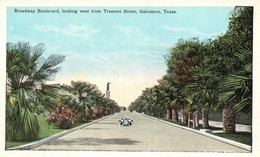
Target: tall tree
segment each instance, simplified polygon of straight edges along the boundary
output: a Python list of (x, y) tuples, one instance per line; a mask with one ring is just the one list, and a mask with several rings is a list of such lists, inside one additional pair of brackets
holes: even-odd
[[(197, 53), (199, 60), (198, 65), (197, 63), (196, 67), (191, 70), (191, 80), (192, 80), (184, 89), (185, 92), (188, 93), (190, 100), (191, 100), (190, 107), (199, 110), (195, 113), (198, 113), (201, 109), (202, 111), (202, 115), (203, 125), (204, 129), (209, 127), (209, 110), (215, 107), (218, 99), (217, 90), (217, 82), (214, 78), (218, 76), (216, 72), (212, 71), (211, 72), (212, 66), (210, 63), (212, 55), (211, 47), (211, 43), (210, 41), (206, 41), (204, 42), (197, 45), (199, 47), (199, 53)], [(198, 116), (195, 117), (198, 118)]]
[(45, 59), (42, 56), (45, 49), (45, 44), (39, 44), (35, 46), (32, 46), (28, 43), (22, 43), (20, 42), (16, 44), (11, 43), (7, 43), (7, 47), (6, 51), (7, 55), (6, 60), (6, 73), (7, 91), (6, 114), (6, 130), (8, 138), (12, 138), (14, 140), (28, 140), (37, 138), (39, 133), (39, 125), (36, 116), (32, 112), (33, 110), (30, 104), (33, 103), (36, 105), (40, 104), (47, 108), (51, 108), (53, 104), (49, 98), (56, 96), (56, 92), (57, 88), (46, 84), (46, 81), (50, 80), (54, 78), (54, 74), (60, 70), (57, 65), (63, 62), (66, 56), (56, 55), (52, 55)]
[(225, 133), (235, 133), (235, 119), (236, 111), (242, 111), (247, 109), (251, 110), (252, 102), (252, 57), (253, 35), (253, 7), (236, 7), (233, 12), (231, 19), (230, 17), (229, 29), (227, 33), (219, 38), (215, 44), (215, 50), (217, 57), (221, 59), (225, 65), (221, 68), (226, 70), (221, 72), (219, 69), (215, 69), (220, 73), (222, 73), (220, 79), (220, 83), (219, 90), (223, 93), (221, 99), (223, 101), (225, 97), (225, 102), (223, 102), (223, 125)]
[(173, 77), (170, 76), (173, 74), (166, 74), (159, 83), (159, 90), (162, 96), (162, 99), (160, 104), (163, 108), (163, 110), (166, 110), (167, 115), (167, 119), (169, 120), (178, 121), (178, 110), (177, 105), (173, 104), (173, 106), (171, 103), (174, 99), (174, 91), (175, 89), (173, 85)]
[(195, 68), (200, 61), (200, 56), (199, 54), (201, 50), (200, 49), (200, 44), (198, 39), (194, 37), (194, 39), (187, 41), (179, 40), (175, 47), (172, 48), (169, 54), (166, 58), (167, 63), (168, 67), (168, 73), (173, 73), (174, 81), (174, 86), (177, 90), (176, 91), (176, 96), (174, 101), (173, 102), (174, 104), (178, 103), (182, 111), (182, 120), (184, 124), (188, 124), (188, 115), (192, 111), (190, 111), (188, 106), (189, 104), (188, 97), (188, 93), (183, 90), (190, 82), (192, 82), (191, 76), (191, 72), (193, 68)]
[(96, 96), (95, 94), (98, 90), (96, 85), (88, 82), (76, 81), (78, 82), (72, 81), (71, 82), (71, 86), (66, 86), (68, 85), (63, 86), (64, 88), (74, 95), (77, 99), (79, 106), (81, 106), (81, 110), (83, 118), (82, 120), (85, 121), (87, 121), (87, 117), (86, 116), (90, 113), (86, 113), (86, 111), (91, 111), (91, 104), (90, 98)]
[(107, 100), (105, 97), (95, 84), (92, 84), (88, 82), (78, 81), (71, 81), (71, 86), (66, 85), (64, 86), (63, 87), (77, 98), (78, 103), (83, 117), (82, 121), (86, 121), (88, 120), (87, 117), (88, 116), (90, 115), (92, 111), (92, 107), (99, 107), (99, 108), (104, 110), (107, 108), (113, 110), (113, 112), (118, 112), (119, 107), (116, 102)]

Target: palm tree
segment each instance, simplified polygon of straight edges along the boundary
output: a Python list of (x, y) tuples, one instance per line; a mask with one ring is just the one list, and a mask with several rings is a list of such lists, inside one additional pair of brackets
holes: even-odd
[(165, 114), (165, 108), (166, 110), (167, 106), (165, 106), (165, 96), (163, 92), (162, 94), (161, 88), (160, 86), (161, 80), (158, 80), (159, 84), (159, 85), (157, 85), (153, 86), (151, 90), (152, 90), (151, 98), (152, 102), (151, 101), (152, 109), (154, 116), (159, 117), (163, 117)]
[(115, 111), (119, 111), (118, 110), (115, 106), (119, 107), (118, 106), (116, 103), (108, 100), (106, 100), (105, 96), (98, 88), (95, 84), (92, 84), (88, 82), (76, 81), (78, 82), (72, 81), (71, 82), (71, 86), (63, 85), (64, 89), (65, 89), (71, 93), (75, 96), (76, 96), (79, 106), (81, 106), (81, 113), (83, 113), (83, 121), (88, 121), (87, 116), (89, 116), (92, 112), (92, 107), (97, 107), (103, 110), (110, 107), (111, 104), (112, 106), (111, 110)]
[(221, 92), (220, 99), (221, 102), (223, 102), (223, 118), (224, 132), (227, 133), (234, 133), (235, 131), (235, 117), (234, 119), (236, 111), (237, 112), (242, 112), (247, 113), (251, 112), (252, 108), (252, 49), (250, 48), (245, 48), (238, 51), (235, 55), (241, 60), (243, 60), (244, 66), (240, 69), (238, 70), (236, 74), (231, 74), (227, 76), (221, 78), (219, 87)]
[(102, 100), (106, 102), (104, 103), (108, 106), (106, 106), (106, 110), (110, 113), (115, 113), (120, 111), (120, 107), (118, 105), (114, 100), (110, 99), (103, 98), (105, 99)]
[(26, 139), (28, 140), (37, 138), (39, 131), (39, 125), (36, 116), (32, 112), (32, 108), (30, 103), (34, 103), (35, 105), (40, 104), (48, 108), (52, 107), (53, 103), (51, 102), (49, 98), (55, 98), (57, 88), (46, 84), (45, 82), (53, 78), (54, 74), (58, 72), (60, 68), (56, 67), (56, 66), (64, 61), (65, 56), (57, 55), (51, 55), (45, 60), (42, 56), (43, 51), (44, 53), (45, 47), (42, 43), (32, 47), (29, 43), (22, 43), (20, 42), (16, 44), (7, 43), (6, 72), (7, 91), (6, 114), (6, 128), (7, 136), (15, 140), (22, 140)]
[(241, 112), (249, 113), (252, 109), (252, 49), (250, 48), (246, 48), (238, 51), (235, 55), (236, 56), (241, 59), (244, 63), (242, 68), (238, 70), (236, 74), (231, 74), (225, 77), (223, 77), (220, 83), (220, 87), (223, 91), (222, 90), (221, 100), (229, 99), (232, 100), (237, 100), (237, 102), (234, 107), (236, 112)]
[(213, 109), (217, 106), (218, 102), (218, 98), (217, 83), (214, 78), (215, 74), (210, 71), (209, 67), (205, 66), (206, 65), (202, 63), (199, 67), (195, 68), (192, 75), (193, 82), (188, 84), (185, 89), (188, 94), (189, 92), (189, 95), (192, 101), (191, 106), (192, 107), (196, 109), (202, 109), (202, 113), (203, 125), (204, 129), (209, 127), (209, 122), (208, 124), (209, 118), (209, 109)]
[(229, 29), (226, 34), (219, 38), (216, 42), (215, 46), (215, 50), (219, 64), (216, 71), (218, 71), (223, 74), (220, 78), (219, 88), (221, 93), (220, 98), (221, 105), (223, 108), (223, 125), (225, 133), (235, 133), (235, 118), (236, 112), (242, 111), (248, 113), (252, 108), (252, 64), (253, 30), (253, 7), (235, 7), (231, 18), (229, 24)]
[(169, 54), (169, 56), (166, 56), (166, 59), (168, 67), (168, 74), (173, 74), (174, 82), (173, 80), (173, 85), (176, 89), (174, 93), (175, 97), (173, 101), (172, 100), (172, 105), (177, 104), (176, 106), (179, 106), (182, 112), (182, 120), (183, 124), (187, 124), (188, 120), (188, 113), (189, 115), (191, 111), (189, 108), (189, 103), (188, 99), (189, 95), (183, 90), (187, 85), (193, 81), (191, 75), (191, 73), (192, 69), (196, 67), (201, 61), (201, 56), (200, 54), (202, 50), (203, 52), (203, 47), (197, 38), (194, 38), (194, 39), (186, 41), (180, 40), (179, 41), (176, 45), (176, 46), (172, 48)]
[(131, 109), (141, 113), (145, 111), (143, 110), (144, 106), (144, 100), (143, 95), (140, 95), (135, 101), (130, 104), (129, 109)]
[(77, 102), (78, 100), (79, 106), (81, 106), (82, 107), (83, 119), (81, 120), (86, 121), (87, 121), (86, 116), (86, 110), (90, 112), (91, 109), (90, 102), (89, 98), (94, 91), (98, 89), (97, 88), (96, 85), (92, 84), (88, 82), (76, 81), (78, 82), (71, 81), (71, 86), (66, 86), (65, 84), (64, 89), (66, 89), (67, 90), (75, 96), (77, 97)]
[(159, 92), (162, 98), (161, 99), (161, 103), (162, 110), (167, 110), (167, 119), (169, 120), (171, 119), (176, 122), (177, 120), (178, 122), (178, 108), (177, 104), (170, 102), (173, 102), (175, 93), (174, 93), (176, 89), (173, 85), (172, 74), (166, 74), (163, 78), (159, 83)]

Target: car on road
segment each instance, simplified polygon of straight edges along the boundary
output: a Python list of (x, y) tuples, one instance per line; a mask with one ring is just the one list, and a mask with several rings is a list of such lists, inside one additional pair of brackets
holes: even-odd
[(125, 118), (121, 118), (118, 122), (119, 126), (131, 126), (133, 122), (134, 121), (129, 118), (123, 117)]

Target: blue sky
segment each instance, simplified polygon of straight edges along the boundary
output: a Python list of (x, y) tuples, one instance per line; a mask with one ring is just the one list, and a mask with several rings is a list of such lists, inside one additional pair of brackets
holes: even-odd
[[(122, 106), (128, 106), (147, 86), (151, 86), (157, 83), (157, 79), (159, 79), (165, 74), (167, 69), (163, 55), (167, 54), (168, 50), (175, 45), (179, 38), (186, 39), (197, 37), (202, 41), (207, 38), (211, 38), (226, 32), (228, 28), (228, 18), (233, 7), (62, 7), (64, 8), (53, 7), (45, 8), (41, 7), (41, 9), (73, 9), (78, 10), (85, 9), (120, 9), (143, 10), (162, 10), (161, 14), (132, 14), (98, 13), (94, 14), (66, 13), (55, 14), (47, 13), (14, 13), (14, 7), (7, 8), (7, 42), (17, 43), (19, 41), (28, 41), (33, 45), (40, 43), (45, 43), (47, 50), (43, 53), (46, 57), (52, 54), (61, 54), (66, 56), (66, 61), (61, 64), (62, 69), (57, 75), (53, 82), (70, 84), (71, 80), (77, 81), (78, 80), (87, 81), (97, 84), (105, 94), (106, 82), (111, 82), (111, 98), (115, 100)], [(177, 11), (177, 14), (163, 14), (164, 9)], [(18, 9), (37, 9), (40, 7), (15, 7)]]

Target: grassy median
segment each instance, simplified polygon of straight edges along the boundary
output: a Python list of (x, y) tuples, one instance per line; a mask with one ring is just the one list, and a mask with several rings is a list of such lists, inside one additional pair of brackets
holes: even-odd
[(233, 134), (217, 133), (213, 133), (214, 135), (222, 137), (228, 139), (239, 142), (245, 144), (252, 146), (252, 133), (246, 132), (237, 132)]

